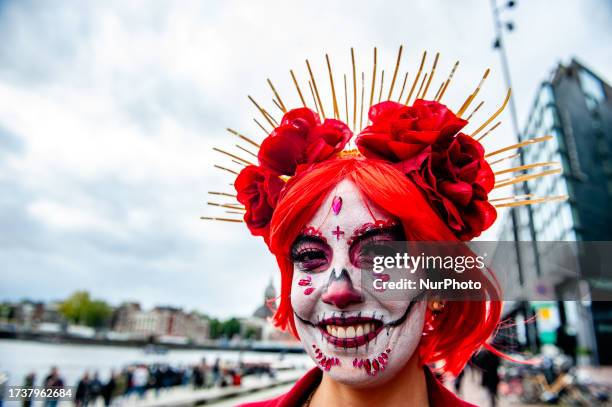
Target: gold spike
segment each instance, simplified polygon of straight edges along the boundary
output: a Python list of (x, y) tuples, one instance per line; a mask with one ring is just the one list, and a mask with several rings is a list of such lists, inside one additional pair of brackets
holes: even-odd
[(459, 61), (456, 61), (450, 73), (440, 94), (436, 101), (440, 102), (445, 93), (459, 65)]
[(521, 171), (533, 168), (542, 167), (546, 167), (551, 166), (558, 165), (561, 163), (557, 162), (542, 162), (538, 163), (535, 163), (523, 165), (515, 167), (494, 172), (494, 175), (499, 175), (512, 172)]
[(494, 151), (485, 155), (485, 158), (488, 157), (507, 151), (525, 146), (545, 141), (547, 141), (553, 138), (553, 136), (549, 135), (545, 136), (544, 136), (527, 140), (522, 142), (505, 147)]
[(438, 52), (437, 51), (434, 61), (430, 75), (426, 86), (421, 97), (421, 99), (425, 99), (428, 90), (431, 82), (434, 76), (438, 61), (440, 53)]
[(440, 94), (442, 90), (443, 89), (446, 82), (443, 81), (440, 85), (439, 89), (438, 90), (435, 95), (434, 100), (435, 101), (437, 101)]
[(468, 96), (464, 103), (456, 114), (456, 116), (461, 117), (465, 111), (469, 106), (480, 90), (490, 72), (490, 68), (487, 68), (482, 78), (474, 92)]
[(260, 144), (257, 143), (249, 138), (238, 132), (230, 128), (225, 129), (232, 134), (236, 136), (249, 143), (258, 148), (260, 147)]
[(199, 218), (202, 220), (210, 220), (217, 221), (232, 222), (241, 223), (244, 221), (240, 219), (236, 219), (217, 217), (205, 217), (203, 216)]
[(407, 82), (408, 74), (408, 70), (405, 74), (403, 82), (399, 96), (397, 100), (398, 103), (400, 103), (402, 96), (404, 92), (406, 83)]
[(308, 82), (308, 83), (315, 107), (315, 109), (319, 117), (321, 116), (320, 111), (318, 107), (317, 101), (315, 95), (311, 81)]
[(387, 100), (391, 100), (392, 93), (396, 79), (400, 64), (403, 47), (404, 46), (400, 45), (397, 58), (395, 67), (390, 87)]
[(485, 102), (483, 101), (481, 101), (477, 106), (465, 120), (469, 122), (469, 121), (476, 112), (483, 106)]
[(212, 195), (225, 196), (235, 198), (238, 196), (236, 194), (232, 194), (223, 192), (209, 191), (207, 192)]
[(348, 102), (347, 83), (347, 78), (345, 73), (344, 75), (344, 88), (345, 104), (346, 122), (348, 125), (349, 121)]
[[(231, 169), (215, 164), (214, 167), (231, 173), (237, 175), (239, 175), (239, 173)], [(232, 185), (231, 183), (230, 185)]]
[(409, 104), (411, 98), (419, 79), (426, 59), (427, 51), (424, 51), (423, 54), (419, 68), (419, 69), (416, 76), (414, 80), (410, 91), (408, 95), (404, 104), (407, 105)]
[(247, 165), (243, 163), (234, 159), (230, 160), (234, 163), (235, 163), (244, 167), (245, 166)]
[(362, 70), (362, 84), (361, 91), (360, 116), (360, 120), (359, 124), (360, 124), (359, 128), (360, 132), (363, 128), (363, 122), (364, 102), (365, 82), (365, 74)]
[(382, 95), (384, 84), (384, 74), (385, 72), (383, 68), (381, 71), (381, 85), (379, 93), (378, 102), (379, 103), (380, 103), (382, 99)]
[(238, 156), (220, 149), (216, 147), (213, 147), (213, 150), (219, 152), (248, 165), (254, 165), (254, 164)]
[(244, 215), (244, 212), (246, 211), (239, 212), (241, 211), (226, 210), (225, 213), (232, 214)]
[(534, 174), (528, 174), (516, 177), (510, 180), (505, 181), (494, 185), (494, 189), (500, 188), (518, 183), (527, 181), (533, 179), (539, 178), (544, 176), (557, 174), (561, 173), (561, 169), (552, 169), (554, 170), (549, 170)]
[(420, 95), (426, 81), (427, 81), (428, 73), (425, 73), (425, 74), (422, 81), (416, 96), (415, 99), (422, 99), (422, 97)]
[(501, 107), (474, 132), (470, 135), (473, 137), (481, 131), (487, 126), (503, 112), (509, 101), (511, 96), (511, 89), (508, 89), (506, 97)]
[(283, 107), (275, 100), (277, 99), (272, 99), (273, 104), (274, 104), (284, 115), (285, 111), (283, 111)]
[(480, 141), (494, 130), (499, 126), (500, 126), (502, 122), (500, 121), (499, 121), (494, 125), (481, 136), (475, 140)]
[(498, 202), (510, 200), (515, 200), (527, 198), (530, 198), (534, 196), (533, 194), (524, 194), (520, 195), (516, 195), (507, 197), (491, 199), (488, 200), (489, 203), (494, 202)]
[(248, 94), (248, 99), (252, 102), (264, 117), (272, 127), (276, 127), (279, 125), (278, 124), (274, 118), (264, 109), (249, 95)]
[(374, 47), (374, 55), (373, 64), (372, 79), (371, 90), (369, 104), (368, 109), (372, 106), (374, 98), (374, 94), (376, 81), (377, 65), (377, 49), (378, 48)]
[(339, 114), (339, 110), (337, 101), (335, 89), (333, 77), (330, 61), (328, 54), (325, 55), (327, 64), (330, 81), (331, 88), (333, 100), (334, 117), (335, 119), (339, 119), (340, 118)]
[(518, 153), (507, 157), (499, 159), (495, 161), (489, 163), (489, 166), (491, 166), (502, 162), (505, 161), (513, 159), (521, 155)]
[(357, 95), (356, 72), (356, 67), (354, 49), (355, 48), (351, 47), (351, 60), (352, 64), (353, 82), (353, 131), (355, 130), (356, 126), (357, 104)]
[(293, 70), (290, 70), (290, 74), (299, 96), (302, 103), (304, 107), (307, 107), (307, 105), (304, 98)]
[(287, 111), (283, 102), (275, 88), (272, 83), (270, 79), (267, 79), (267, 81), (273, 92), (278, 102), (279, 106), (283, 113), (287, 113), (285, 112)]
[(326, 119), (325, 115), (323, 105), (322, 105), (318, 90), (316, 83), (309, 61), (306, 58), (306, 63), (309, 73), (311, 80), (312, 87), (314, 90), (314, 94), (316, 95), (316, 99), (315, 103), (318, 102), (319, 106), (319, 112), (323, 119)]
[(211, 201), (207, 202), (207, 205), (213, 206), (226, 208), (238, 210), (243, 210), (244, 208), (244, 206), (236, 204), (222, 204), (214, 202), (209, 202)]
[(559, 196), (555, 196), (540, 198), (523, 200), (521, 201), (505, 203), (494, 205), (496, 207), (512, 207), (537, 204), (546, 202), (563, 201), (569, 198), (567, 195), (563, 195)]
[(266, 135), (269, 135), (270, 133), (257, 119), (253, 118), (254, 122), (263, 130)]
[(236, 144), (236, 147), (245, 152), (257, 158), (258, 156), (257, 154), (252, 152), (249, 150), (238, 144)]

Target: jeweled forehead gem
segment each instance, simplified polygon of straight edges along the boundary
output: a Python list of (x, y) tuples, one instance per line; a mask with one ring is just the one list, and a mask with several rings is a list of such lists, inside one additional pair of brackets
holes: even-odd
[(334, 215), (338, 215), (340, 212), (342, 208), (342, 205), (343, 201), (341, 197), (337, 196), (336, 195), (333, 199), (332, 204), (332, 210), (334, 214)]

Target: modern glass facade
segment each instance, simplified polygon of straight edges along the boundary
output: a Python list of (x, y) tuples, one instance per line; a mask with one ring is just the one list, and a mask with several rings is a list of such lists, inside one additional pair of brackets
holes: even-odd
[[(539, 262), (538, 242), (557, 241), (612, 241), (612, 90), (604, 81), (575, 60), (567, 65), (560, 65), (538, 90), (523, 132), (520, 136), (521, 141), (547, 135), (554, 136), (550, 141), (530, 145), (523, 149), (519, 158), (515, 159), (514, 166), (532, 163), (560, 162), (563, 170), (562, 175), (537, 178), (515, 186), (515, 194), (532, 194), (537, 197), (566, 195), (570, 198), (565, 201), (513, 208), (513, 216), (508, 216), (498, 238), (505, 241), (515, 240), (534, 243), (517, 250), (517, 271), (520, 275), (521, 285), (533, 279), (546, 280), (546, 275)], [(571, 335), (576, 335), (580, 347), (591, 356), (593, 361), (605, 364), (612, 364), (612, 349), (607, 344), (612, 343), (612, 303), (599, 301), (568, 301), (563, 284), (554, 286), (561, 328)], [(520, 303), (523, 309), (517, 312), (529, 313), (530, 304)]]

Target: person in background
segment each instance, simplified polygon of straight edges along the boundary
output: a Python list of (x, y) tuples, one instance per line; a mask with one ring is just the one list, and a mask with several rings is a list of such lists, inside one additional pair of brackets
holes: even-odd
[(218, 382), (220, 378), (220, 358), (217, 358), (212, 368), (212, 376), (213, 385), (217, 385), (219, 384)]
[[(60, 389), (64, 387), (64, 383), (62, 378), (61, 378), (57, 367), (53, 366), (49, 374), (45, 379), (44, 384), (45, 388), (49, 388)], [(50, 398), (46, 400), (46, 407), (56, 407), (58, 403), (58, 398)]]
[(91, 398), (90, 387), (91, 382), (90, 380), (89, 373), (85, 372), (77, 384), (75, 395), (75, 403), (77, 407), (87, 406)]
[(141, 364), (133, 371), (132, 380), (134, 391), (141, 397), (139, 398), (144, 398), (145, 391), (146, 391), (149, 380), (149, 372), (145, 365)]
[(193, 374), (192, 372), (193, 381), (193, 385), (195, 389), (199, 389), (203, 387), (204, 387), (204, 373), (202, 369), (201, 365), (195, 365), (193, 368)]
[(9, 377), (7, 373), (2, 371), (0, 371), (0, 407), (4, 406), (3, 405), (3, 400), (7, 385)]
[[(25, 376), (23, 387), (27, 388), (32, 388), (35, 384), (36, 376), (34, 372), (32, 372)], [(24, 399), (22, 403), (22, 407), (29, 407), (33, 404), (31, 398), (27, 398), (29, 399)]]
[(128, 390), (128, 370), (124, 368), (115, 378), (115, 388), (112, 394), (112, 399), (115, 400), (121, 397), (125, 396)]
[(101, 381), (100, 381), (98, 372), (95, 372), (90, 384), (90, 400), (93, 405), (97, 404), (98, 397), (99, 398), (102, 394), (102, 386), (103, 388)]
[(496, 407), (497, 403), (497, 394), (499, 382), (500, 381), (498, 373), (498, 369), (500, 365), (500, 358), (496, 355), (486, 350), (484, 350), (478, 354), (476, 359), (477, 365), (482, 371), (482, 378), (481, 385), (487, 389), (490, 399), (490, 403), (491, 407)]
[(109, 380), (102, 388), (101, 394), (104, 400), (104, 406), (110, 406), (112, 401), (116, 386), (117, 388), (116, 379), (117, 375), (113, 369), (110, 374)]
[(232, 385), (237, 387), (241, 386), (241, 377), (240, 370), (238, 369), (233, 369), (231, 372), (232, 381)]

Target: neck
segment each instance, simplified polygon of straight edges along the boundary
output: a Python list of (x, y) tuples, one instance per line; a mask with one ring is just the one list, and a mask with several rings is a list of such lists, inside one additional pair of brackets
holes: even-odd
[(390, 407), (411, 405), (418, 406), (429, 406), (426, 381), (424, 373), (418, 362), (418, 356), (414, 354), (401, 371), (380, 386), (369, 388), (356, 388), (334, 381), (327, 374), (323, 374), (322, 380), (311, 401), (311, 407), (338, 405), (352, 407), (370, 407), (374, 405), (382, 405)]

